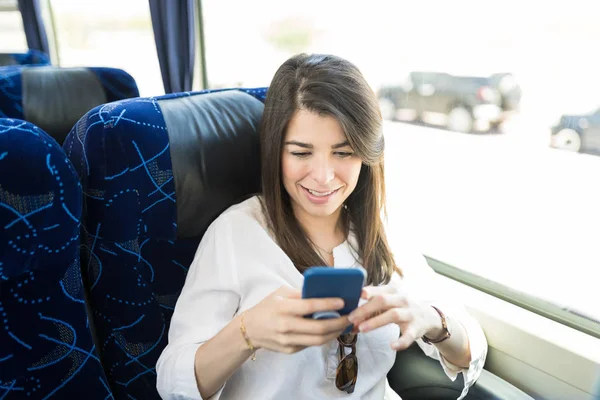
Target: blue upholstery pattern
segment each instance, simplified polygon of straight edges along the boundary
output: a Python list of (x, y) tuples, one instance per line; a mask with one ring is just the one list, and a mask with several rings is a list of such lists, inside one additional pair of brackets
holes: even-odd
[[(35, 68), (35, 66), (5, 66), (0, 68), (0, 117), (22, 119), (24, 118), (22, 100), (22, 86), (21, 73), (24, 68)], [(104, 68), (90, 67), (89, 69), (97, 76), (104, 90), (109, 102), (129, 98), (138, 97), (139, 93), (136, 82), (129, 74), (122, 70), (114, 68)]]
[[(155, 364), (167, 341), (167, 334), (173, 310), (199, 242), (199, 238), (182, 240), (177, 237), (177, 223), (175, 190), (167, 129), (158, 101), (186, 96), (201, 95), (210, 91), (171, 94), (158, 97), (123, 100), (97, 107), (86, 114), (68, 135), (63, 147), (78, 173), (82, 183), (84, 195), (83, 235), (85, 244), (82, 254), (83, 271), (90, 291), (90, 300), (105, 370), (116, 398), (130, 398), (157, 399)], [(267, 92), (263, 89), (240, 89), (263, 101)]]
[(25, 121), (0, 118), (0, 225), (0, 399), (15, 399), (80, 398), (83, 393), (89, 398), (96, 399), (113, 398), (93, 341), (87, 317), (79, 258), (79, 239), (82, 198), (81, 186), (73, 167), (58, 144), (40, 129)]
[(22, 65), (50, 65), (51, 63), (49, 56), (45, 53), (36, 49), (30, 49), (25, 53), (12, 53), (8, 54), (15, 64)]
[(8, 118), (23, 119), (22, 94), (22, 89), (21, 70), (24, 66), (5, 66), (0, 68), (0, 118)]
[(111, 102), (129, 98), (139, 97), (139, 91), (136, 83), (133, 77), (123, 70), (114, 68), (98, 67), (90, 67), (88, 69), (94, 72), (103, 86), (107, 98), (107, 102)]

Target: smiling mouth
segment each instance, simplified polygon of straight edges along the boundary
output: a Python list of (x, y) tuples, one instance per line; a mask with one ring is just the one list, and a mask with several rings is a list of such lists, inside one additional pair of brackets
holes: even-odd
[(309, 189), (302, 186), (305, 190), (306, 190), (312, 195), (316, 197), (326, 197), (338, 191), (340, 188), (335, 189), (330, 191), (325, 192), (321, 192)]

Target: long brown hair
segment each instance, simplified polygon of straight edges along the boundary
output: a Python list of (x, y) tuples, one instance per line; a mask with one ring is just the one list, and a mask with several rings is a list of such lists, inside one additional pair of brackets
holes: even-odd
[(382, 219), (385, 214), (385, 191), (383, 158), (384, 144), (381, 115), (376, 96), (356, 66), (347, 60), (332, 55), (312, 54), (299, 54), (289, 59), (280, 66), (273, 78), (268, 90), (260, 129), (263, 201), (263, 208), (278, 244), (302, 273), (311, 266), (324, 265), (324, 261), (314, 249), (304, 230), (294, 216), (289, 195), (283, 186), (281, 168), (283, 144), (288, 124), (297, 110), (305, 110), (335, 118), (341, 126), (351, 147), (362, 160), (362, 164), (357, 186), (347, 199), (340, 220), (347, 236), (351, 226), (358, 243), (357, 252), (368, 275), (368, 282), (372, 284), (388, 283), (394, 271), (401, 273), (395, 262), (387, 242)]

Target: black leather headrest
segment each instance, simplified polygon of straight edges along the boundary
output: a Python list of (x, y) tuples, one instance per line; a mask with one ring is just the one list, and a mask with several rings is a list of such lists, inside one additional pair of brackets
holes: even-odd
[(264, 106), (259, 100), (243, 92), (233, 90), (228, 91), (162, 100), (158, 101), (166, 123), (169, 141), (176, 195), (178, 234), (179, 238), (194, 237), (204, 233), (207, 227), (224, 209), (245, 197), (260, 191), (260, 154), (258, 130)]
[(94, 73), (84, 68), (63, 68), (49, 66), (45, 67), (29, 67), (22, 70), (22, 99), (24, 118), (47, 132), (61, 144), (75, 123), (88, 111), (96, 106), (107, 102), (106, 95), (100, 82)]

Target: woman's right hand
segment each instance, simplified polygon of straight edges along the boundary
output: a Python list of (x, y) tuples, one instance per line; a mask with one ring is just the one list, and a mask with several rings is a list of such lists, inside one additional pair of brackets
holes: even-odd
[(347, 316), (332, 319), (316, 320), (303, 317), (314, 312), (341, 310), (345, 304), (341, 298), (324, 298), (302, 299), (300, 290), (284, 287), (279, 288), (245, 313), (244, 320), (248, 336), (256, 349), (263, 348), (268, 350), (290, 354), (295, 353), (307, 347), (323, 345), (335, 339), (350, 325)]

